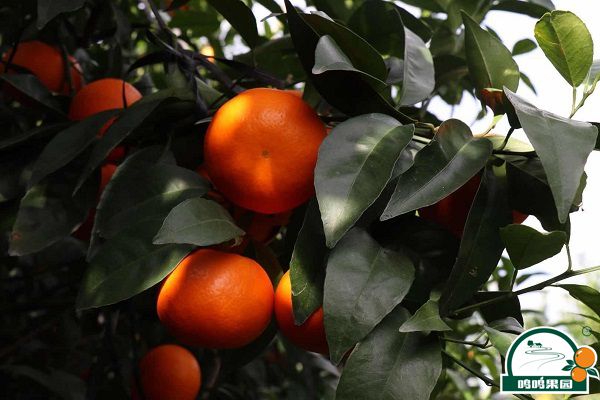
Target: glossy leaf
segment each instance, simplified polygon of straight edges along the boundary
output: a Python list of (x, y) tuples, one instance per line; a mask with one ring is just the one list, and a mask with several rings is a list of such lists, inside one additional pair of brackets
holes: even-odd
[(580, 184), (587, 158), (594, 148), (599, 130), (591, 124), (568, 119), (537, 108), (527, 101), (509, 90), (505, 90), (506, 95), (514, 107), (520, 122), (528, 138), (534, 147), (540, 159), (548, 178), (548, 182), (553, 194), (560, 222), (565, 222), (575, 198)]
[(498, 229), (512, 222), (512, 214), (508, 204), (505, 178), (494, 174), (493, 167), (487, 166), (483, 175), (481, 183), (468, 216), (458, 255), (439, 302), (441, 306), (440, 311), (443, 316), (467, 302), (488, 279), (496, 267), (504, 248)]
[(50, 174), (62, 167), (74, 159), (93, 143), (98, 133), (104, 124), (117, 113), (117, 110), (109, 110), (97, 114), (78, 122), (56, 135), (52, 139), (46, 146), (34, 164), (32, 174), (29, 185), (34, 185)]
[(518, 86), (520, 78), (519, 69), (510, 52), (498, 38), (481, 28), (471, 17), (463, 13), (463, 21), (465, 25), (465, 40), (466, 58), (471, 77), (474, 83), (478, 93), (485, 88), (490, 88), (503, 89), (505, 86), (514, 91)]
[(403, 333), (414, 332), (445, 331), (452, 330), (443, 320), (440, 316), (439, 311), (439, 305), (437, 301), (433, 300), (429, 300), (424, 304), (405, 322), (400, 326), (399, 331)]
[(572, 297), (578, 300), (591, 309), (596, 315), (600, 316), (600, 292), (593, 288), (588, 286), (576, 284), (563, 284), (557, 286), (569, 292)]
[(491, 9), (493, 10), (506, 11), (523, 14), (535, 18), (540, 18), (548, 11), (554, 10), (554, 6), (551, 0), (501, 0), (492, 5)]
[(292, 300), (296, 325), (304, 323), (323, 302), (323, 288), (325, 276), (325, 268), (328, 252), (325, 242), (325, 238), (317, 201), (312, 199), (306, 211), (303, 223), (295, 243), (290, 263), (290, 275), (292, 291)]
[(351, 229), (332, 251), (328, 259), (324, 293), (324, 321), (331, 361), (337, 364), (348, 350), (367, 335), (375, 326), (401, 302), (408, 292), (414, 278), (414, 267), (408, 256), (382, 247), (364, 231), (358, 228)]
[(559, 253), (567, 240), (567, 236), (565, 232), (557, 231), (546, 233), (539, 232), (533, 228), (523, 225), (512, 224), (500, 229), (500, 233), (509, 255), (512, 262), (517, 269), (523, 269), (539, 263)]
[(59, 15), (81, 9), (85, 4), (85, 0), (37, 0), (37, 28), (41, 30), (45, 25)]
[(349, 119), (335, 127), (322, 143), (315, 172), (315, 187), (328, 247), (333, 247), (338, 241), (358, 220), (363, 213), (379, 196), (390, 179), (395, 165), (400, 155), (411, 139), (414, 129), (413, 125), (403, 126), (394, 118), (381, 114), (369, 114)]
[(470, 129), (465, 124), (458, 120), (451, 119), (441, 124), (433, 141), (416, 155), (414, 165), (399, 178), (394, 192), (381, 218), (385, 220), (433, 204), (447, 196), (459, 188), (484, 167), (486, 162), (492, 151), (492, 145), (490, 141), (484, 138), (473, 138)]
[(420, 37), (408, 29), (405, 29), (405, 34), (404, 71), (402, 85), (400, 105), (411, 105), (420, 102), (429, 96), (434, 89), (435, 85), (433, 58), (428, 48)]
[(209, 4), (215, 8), (238, 32), (250, 47), (255, 47), (258, 43), (259, 38), (256, 24), (256, 20), (250, 8), (241, 0), (207, 0)]
[(197, 197), (186, 200), (174, 207), (169, 213), (165, 219), (160, 229), (153, 240), (153, 244), (181, 243), (192, 244), (199, 246), (209, 246), (225, 242), (234, 239), (243, 235), (244, 231), (236, 226), (232, 218), (224, 208), (216, 202)]
[(416, 400), (428, 400), (441, 373), (442, 369), (441, 347), (438, 341), (430, 337), (424, 337), (418, 333), (399, 333), (398, 328), (408, 319), (409, 314), (405, 309), (398, 307), (383, 320), (351, 354), (345, 366), (337, 388), (335, 400), (354, 400), (358, 399), (385, 400), (407, 399)]
[(142, 99), (121, 112), (116, 121), (112, 123), (106, 132), (93, 148), (90, 158), (81, 173), (76, 190), (78, 190), (81, 185), (89, 176), (92, 172), (102, 164), (112, 150), (116, 147), (134, 131), (139, 126), (152, 116), (160, 105), (173, 101), (177, 98), (190, 100), (190, 95), (187, 89), (174, 88), (157, 92)]
[(590, 33), (581, 19), (571, 12), (558, 10), (545, 14), (537, 23), (534, 31), (536, 40), (546, 56), (567, 82), (574, 87), (579, 86), (587, 76), (593, 61), (593, 41)]
[(193, 249), (192, 245), (179, 244), (153, 245), (152, 240), (162, 223), (162, 218), (142, 221), (129, 226), (103, 245), (91, 260), (88, 268), (85, 273), (77, 300), (77, 310), (110, 305), (129, 298), (157, 284), (168, 275), (185, 256)]
[[(390, 115), (404, 123), (411, 123), (413, 120), (395, 108), (391, 103), (388, 94), (382, 94), (375, 88), (371, 86), (371, 82), (362, 75), (352, 71), (331, 71), (316, 75), (312, 74), (312, 70), (315, 64), (315, 51), (321, 35), (329, 34), (352, 62), (354, 67), (379, 79), (384, 80), (387, 73), (384, 62), (374, 49), (367, 54), (357, 51), (359, 42), (362, 49), (362, 39), (347, 29), (341, 30), (337, 29), (342, 25), (333, 23), (320, 16), (312, 17), (311, 22), (314, 26), (319, 23), (320, 32), (306, 21), (307, 14), (300, 14), (292, 5), (289, 0), (285, 0), (288, 22), (295, 49), (304, 69), (309, 77), (310, 81), (327, 102), (350, 116), (379, 112)], [(370, 65), (371, 62), (378, 64), (365, 69), (362, 65)], [(355, 52), (363, 57), (359, 58), (352, 56)], [(377, 56), (368, 57), (373, 50)], [(373, 70), (377, 73), (369, 73)], [(346, 36), (349, 31), (350, 35)]]
[(0, 151), (11, 148), (28, 145), (39, 140), (39, 142), (69, 127), (70, 123), (47, 123), (35, 128), (13, 135), (0, 139)]

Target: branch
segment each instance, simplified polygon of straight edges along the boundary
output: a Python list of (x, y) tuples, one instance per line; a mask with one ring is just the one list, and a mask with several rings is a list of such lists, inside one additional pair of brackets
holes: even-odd
[(499, 387), (498, 383), (492, 379), (476, 371), (448, 352), (442, 348), (442, 353), (446, 355), (449, 358), (455, 363), (463, 368), (473, 375), (477, 377), (481, 380), (487, 385), (490, 386)]

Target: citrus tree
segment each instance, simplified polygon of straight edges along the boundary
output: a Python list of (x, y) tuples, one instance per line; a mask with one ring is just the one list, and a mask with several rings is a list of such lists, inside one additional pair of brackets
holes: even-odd
[[(0, 161), (1, 293), (1, 372), (3, 397), (87, 399), (478, 399), (497, 395), (504, 354), (525, 325), (519, 295), (557, 285), (596, 314), (581, 318), (600, 319), (600, 293), (590, 286), (562, 283), (566, 279), (598, 270), (571, 265), (569, 215), (578, 210), (586, 182), (584, 167), (589, 154), (600, 147), (596, 123), (574, 119), (600, 78), (600, 63), (594, 61), (592, 36), (574, 13), (556, 10), (550, 0), (456, 0), (364, 1), (308, 0), (306, 7), (272, 0), (85, 1), (7, 0), (0, 7), (2, 48)], [(566, 116), (543, 111), (516, 93), (522, 84), (536, 91), (513, 57), (539, 47), (553, 66), (573, 89), (573, 108)], [(510, 121), (509, 132), (474, 132), (460, 119), (439, 120), (427, 107), (434, 98), (457, 106), (465, 95), (480, 100), (481, 114)], [(484, 20), (491, 10), (524, 14), (537, 20), (533, 40), (523, 39), (509, 50)], [(527, 269), (567, 248), (564, 272), (531, 285)], [(521, 224), (528, 215), (542, 222), (543, 232)], [(600, 351), (600, 333), (591, 330), (587, 343)], [(271, 12), (263, 21), (254, 17), (257, 9)], [(510, 137), (522, 129), (528, 143)]]

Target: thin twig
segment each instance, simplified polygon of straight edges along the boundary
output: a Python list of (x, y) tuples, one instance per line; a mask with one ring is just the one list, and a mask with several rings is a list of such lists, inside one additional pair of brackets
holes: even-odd
[(499, 387), (498, 383), (492, 379), (476, 371), (448, 352), (442, 348), (442, 353), (452, 360), (452, 361), (483, 381), (486, 385), (490, 386)]

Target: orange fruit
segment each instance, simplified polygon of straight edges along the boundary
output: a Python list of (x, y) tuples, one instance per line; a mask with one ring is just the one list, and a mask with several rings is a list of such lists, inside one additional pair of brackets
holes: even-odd
[(577, 367), (576, 367), (572, 369), (571, 374), (572, 379), (576, 382), (581, 382), (585, 380), (587, 376), (587, 373), (585, 369)]
[(326, 339), (323, 316), (323, 311), (322, 307), (316, 310), (302, 325), (298, 326), (295, 324), (293, 312), (290, 274), (288, 270), (282, 277), (277, 287), (275, 294), (275, 302), (274, 306), (275, 316), (280, 330), (284, 336), (297, 346), (306, 350), (323, 354), (328, 354), (328, 345)]
[(271, 319), (273, 304), (273, 287), (267, 274), (255, 261), (239, 255), (210, 249), (199, 249), (184, 258), (165, 280), (159, 292), (157, 303), (157, 311), (160, 320), (177, 338), (186, 344), (210, 348), (237, 348), (248, 344), (261, 335), (268, 325)]
[[(65, 66), (63, 56), (60, 49), (40, 41), (26, 41), (18, 44), (16, 51), (11, 61), (11, 64), (27, 70), (37, 77), (40, 81), (45, 86), (51, 91), (67, 95), (70, 93), (70, 89), (68, 80), (65, 75)], [(70, 65), (69, 69), (71, 81), (74, 91), (80, 90), (83, 85), (83, 81), (81, 68), (73, 56), (68, 55), (67, 59)], [(12, 52), (12, 49), (4, 53), (2, 57), (3, 64), (9, 61)], [(8, 71), (20, 73), (19, 69), (9, 67)]]
[(217, 189), (228, 199), (241, 207), (265, 214), (273, 214), (289, 210), (308, 200), (314, 194), (313, 173), (317, 159), (318, 149), (325, 135), (325, 127), (313, 110), (297, 96), (287, 91), (263, 88), (254, 88), (241, 93), (221, 106), (213, 118), (205, 135), (204, 150), (206, 167), (211, 178)]
[[(90, 83), (77, 93), (74, 97), (69, 110), (69, 119), (78, 121), (100, 112), (112, 109), (121, 109), (134, 103), (143, 97), (141, 93), (133, 86), (123, 80), (111, 78), (105, 78)], [(110, 125), (114, 121), (114, 117), (106, 123), (100, 130), (99, 135), (103, 135)]]
[(596, 354), (591, 348), (587, 347), (580, 347), (576, 352), (574, 358), (576, 365), (582, 368), (588, 368), (593, 367), (596, 363)]
[[(477, 174), (461, 187), (446, 197), (434, 204), (430, 206), (419, 209), (419, 215), (423, 218), (436, 223), (446, 229), (459, 238), (462, 237), (468, 215), (481, 181), (481, 175)], [(521, 213), (513, 210), (513, 223), (520, 224), (527, 218), (527, 215)]]
[(177, 345), (170, 344), (158, 346), (152, 349), (141, 359), (139, 367), (141, 384), (145, 400), (192, 400), (196, 399), (201, 387), (201, 369), (198, 362), (193, 354), (186, 349)]

